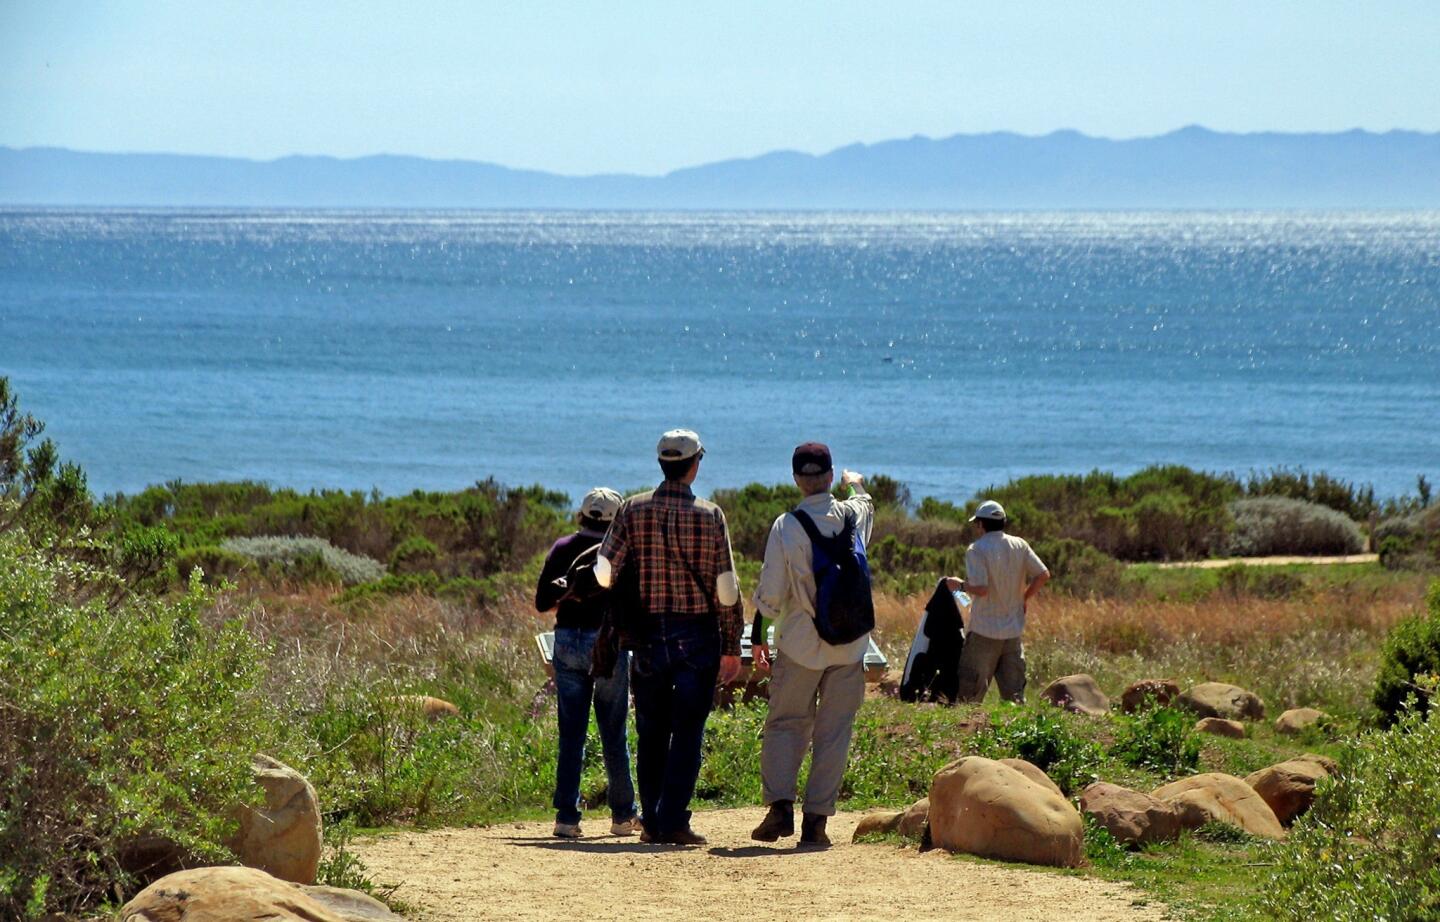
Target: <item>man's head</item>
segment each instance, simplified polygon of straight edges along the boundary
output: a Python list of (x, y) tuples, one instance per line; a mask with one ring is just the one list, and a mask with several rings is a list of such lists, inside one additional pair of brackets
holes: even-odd
[(666, 480), (689, 484), (695, 479), (699, 462), (704, 454), (704, 448), (698, 435), (694, 431), (683, 429), (675, 429), (667, 432), (661, 437), (657, 445), (657, 454), (659, 463)]
[(992, 500), (988, 500), (981, 503), (976, 512), (968, 521), (973, 522), (978, 522), (986, 532), (1003, 531), (1007, 524), (1007, 517), (1004, 509), (1000, 503)]
[(579, 513), (579, 522), (581, 526), (603, 531), (607, 529), (617, 513), (622, 502), (620, 494), (612, 489), (601, 487), (595, 487), (588, 492), (581, 501)]
[(792, 456), (792, 470), (796, 484), (805, 496), (826, 492), (830, 489), (833, 479), (833, 465), (829, 447), (820, 442), (807, 442), (796, 447)]

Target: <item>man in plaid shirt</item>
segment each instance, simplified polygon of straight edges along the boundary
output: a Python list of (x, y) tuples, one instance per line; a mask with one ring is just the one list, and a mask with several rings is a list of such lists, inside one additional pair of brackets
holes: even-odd
[(631, 497), (623, 503), (601, 546), (595, 569), (596, 582), (608, 588), (625, 566), (636, 566), (641, 610), (634, 614), (629, 640), (633, 650), (631, 685), (634, 693), (637, 736), (637, 779), (642, 809), (642, 841), (686, 845), (704, 845), (707, 839), (691, 830), (689, 806), (700, 770), (703, 734), (717, 684), (732, 681), (740, 671), (740, 643), (743, 615), (725, 518), (719, 507), (694, 495), (691, 489), (704, 451), (698, 435), (688, 430), (672, 430), (662, 437), (656, 449), (665, 480), (656, 490)]

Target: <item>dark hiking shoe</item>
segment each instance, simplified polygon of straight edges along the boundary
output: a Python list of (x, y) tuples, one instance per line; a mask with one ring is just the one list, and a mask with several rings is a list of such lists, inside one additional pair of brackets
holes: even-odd
[(788, 801), (776, 801), (769, 806), (769, 811), (764, 819), (751, 833), (751, 838), (756, 841), (773, 842), (782, 837), (787, 837), (794, 834), (793, 804)]
[(805, 813), (802, 819), (802, 827), (799, 845), (803, 847), (816, 848), (828, 848), (832, 843), (826, 833), (827, 816)]
[(699, 846), (708, 844), (708, 839), (687, 827), (682, 829), (674, 831), (663, 836), (658, 841), (668, 844), (672, 844), (684, 846)]

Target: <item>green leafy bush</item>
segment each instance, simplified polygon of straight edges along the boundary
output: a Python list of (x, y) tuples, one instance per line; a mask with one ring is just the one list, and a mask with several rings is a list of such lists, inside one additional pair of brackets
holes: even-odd
[(396, 573), (410, 573), (434, 571), (439, 564), (440, 556), (439, 548), (431, 540), (418, 535), (405, 539), (390, 555), (390, 569)]
[(1390, 569), (1433, 570), (1440, 569), (1440, 505), (1434, 505), (1413, 513), (1388, 519), (1377, 526), (1374, 536), (1382, 565)]
[[(1440, 721), (1416, 709), (1402, 711), (1391, 730), (1369, 734), (1352, 741), (1338, 777), (1320, 782), (1312, 808), (1299, 819), (1277, 854), (1278, 866), (1265, 891), (1264, 906), (1275, 918), (1291, 920), (1335, 919), (1415, 920), (1440, 918)], [(1432, 680), (1427, 692), (1436, 691)]]
[(1019, 709), (1014, 716), (994, 727), (989, 750), (981, 753), (995, 758), (1013, 756), (1032, 763), (1040, 768), (1068, 795), (1075, 795), (1097, 779), (1104, 752), (1096, 742), (1081, 735), (1070, 723), (1074, 717), (1048, 705)]
[(1050, 570), (1052, 579), (1048, 586), (1055, 590), (1080, 598), (1112, 597), (1120, 593), (1126, 569), (1119, 561), (1086, 543), (1075, 539), (1062, 538), (1039, 541), (1033, 547), (1037, 554)]
[(1321, 505), (1338, 512), (1353, 521), (1366, 521), (1380, 509), (1373, 486), (1360, 486), (1321, 472), (1312, 473), (1302, 468), (1277, 467), (1263, 473), (1251, 472), (1243, 486), (1248, 497), (1279, 497)]
[(339, 549), (321, 539), (300, 537), (260, 536), (226, 539), (220, 546), (222, 550), (254, 560), (262, 564), (280, 564), (282, 573), (300, 582), (323, 581), (327, 574), (332, 574), (347, 586), (379, 580), (385, 575), (385, 568), (377, 561)]
[(160, 600), (131, 597), (113, 604), (116, 575), (36, 549), (23, 529), (0, 533), (0, 851), (5, 869), (0, 875), (0, 916), (12, 917), (78, 909), (101, 897), (128, 892), (137, 881), (130, 866), (137, 846), (152, 838), (172, 842), (186, 853), (215, 862), (229, 858), (221, 843), (232, 830), (231, 810), (257, 796), (249, 771), (250, 756), (260, 748), (284, 756), (288, 740), (264, 691), (262, 649), (238, 622), (210, 629), (199, 618), (211, 599), (197, 582), (180, 598)]
[(1194, 772), (1198, 765), (1201, 748), (1200, 738), (1192, 731), (1193, 718), (1176, 709), (1168, 707), (1151, 707), (1133, 715), (1117, 717), (1117, 731), (1115, 743), (1110, 747), (1111, 754), (1131, 766), (1167, 775)]
[(1304, 500), (1272, 496), (1240, 499), (1229, 504), (1235, 523), (1225, 550), (1233, 556), (1248, 556), (1356, 554), (1365, 550), (1365, 540), (1358, 524), (1344, 514), (1326, 506)]
[(1428, 709), (1429, 693), (1419, 680), (1423, 677), (1440, 675), (1440, 580), (1430, 585), (1427, 597), (1427, 611), (1408, 618), (1396, 624), (1388, 634), (1381, 653), (1381, 660), (1372, 699), (1379, 712), (1382, 725), (1388, 726), (1394, 723), (1402, 713), (1407, 699), (1415, 695), (1421, 712)]

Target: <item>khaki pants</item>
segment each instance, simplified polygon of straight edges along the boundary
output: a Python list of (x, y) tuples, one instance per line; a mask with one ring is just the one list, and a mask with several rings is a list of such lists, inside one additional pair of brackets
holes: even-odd
[(993, 678), (997, 683), (1002, 699), (1023, 704), (1026, 681), (1026, 668), (1023, 645), (1020, 638), (994, 639), (971, 633), (966, 636), (959, 666), (959, 700), (966, 702), (978, 702), (983, 699)]
[(864, 698), (865, 681), (863, 664), (859, 662), (816, 670), (807, 669), (779, 652), (772, 666), (768, 715), (765, 723), (761, 757), (763, 795), (765, 804), (797, 800), (797, 776), (807, 749), (813, 749), (803, 808), (803, 813), (833, 816), (846, 765), (854, 720)]

